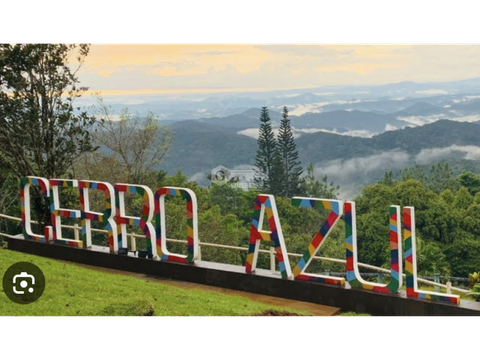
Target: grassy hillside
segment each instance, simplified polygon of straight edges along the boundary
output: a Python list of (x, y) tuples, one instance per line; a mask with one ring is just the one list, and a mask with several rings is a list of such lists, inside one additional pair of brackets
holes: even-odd
[(0, 316), (133, 316), (154, 315), (177, 316), (218, 316), (255, 315), (275, 311), (309, 315), (309, 312), (280, 307), (274, 307), (240, 297), (196, 289), (185, 289), (156, 282), (152, 282), (126, 275), (105, 273), (88, 269), (72, 264), (32, 255), (0, 249), (0, 274), (4, 273), (10, 266), (17, 262), (26, 261), (31, 262), (40, 267), (45, 276), (46, 282), (45, 290), (41, 298), (35, 302), (27, 305), (17, 304), (9, 300), (3, 292), (3, 286), (0, 295)]

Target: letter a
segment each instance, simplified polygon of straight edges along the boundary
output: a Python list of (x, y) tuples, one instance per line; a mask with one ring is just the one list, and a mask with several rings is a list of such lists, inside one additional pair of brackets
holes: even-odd
[[(246, 272), (251, 273), (255, 271), (258, 255), (260, 241), (270, 241), (275, 249), (280, 271), (283, 278), (291, 278), (292, 274), (281, 227), (274, 197), (273, 195), (264, 195), (262, 194), (257, 196), (254, 206), (254, 214), (252, 222), (249, 243), (246, 260)], [(270, 231), (261, 230), (265, 213), (266, 213)]]

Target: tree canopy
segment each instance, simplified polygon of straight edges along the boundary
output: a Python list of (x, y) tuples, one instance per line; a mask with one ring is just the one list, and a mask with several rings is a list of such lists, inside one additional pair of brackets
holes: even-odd
[(54, 178), (64, 176), (70, 169), (74, 161), (83, 153), (94, 150), (90, 130), (95, 122), (94, 117), (74, 105), (74, 101), (88, 89), (79, 85), (77, 73), (89, 51), (89, 45), (43, 44), (2, 44), (0, 48), (0, 166), (18, 177), (33, 175)]

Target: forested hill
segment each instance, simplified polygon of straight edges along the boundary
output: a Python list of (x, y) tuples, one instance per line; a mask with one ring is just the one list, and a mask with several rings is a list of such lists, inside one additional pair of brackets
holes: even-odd
[(398, 131), (386, 132), (371, 139), (374, 147), (380, 150), (386, 150), (398, 148), (406, 151), (410, 153), (415, 153), (427, 148), (438, 148), (454, 145), (475, 145), (480, 146), (480, 126), (477, 124), (444, 120), (440, 120), (431, 124), (415, 128), (406, 128)]
[(199, 172), (207, 174), (210, 170), (219, 165), (230, 167), (243, 164), (253, 164), (257, 145), (256, 140), (250, 137), (239, 135), (227, 128), (221, 126), (202, 123), (193, 120), (179, 122), (172, 124), (171, 128), (175, 133), (170, 150), (160, 168), (170, 173), (180, 170), (187, 175), (191, 176)]
[(389, 151), (398, 149), (414, 155), (425, 149), (442, 148), (454, 145), (463, 146), (471, 145), (480, 147), (480, 125), (473, 123), (467, 123), (445, 120), (441, 120), (427, 125), (386, 132), (371, 138), (360, 138), (320, 132), (304, 135), (296, 140), (300, 156), (303, 163), (316, 163), (329, 160), (369, 156), (381, 152)]
[[(467, 123), (445, 120), (441, 120), (427, 125), (386, 132), (371, 138), (365, 138), (346, 136), (322, 132), (303, 135), (296, 140), (300, 158), (304, 167), (310, 163), (319, 164), (332, 160), (344, 160), (360, 157), (365, 157), (380, 153), (399, 149), (411, 155), (415, 155), (426, 149), (451, 147), (452, 145), (463, 146), (469, 145), (480, 146), (480, 125), (473, 123)], [(171, 125), (176, 134), (170, 151), (161, 167), (171, 174), (179, 169), (190, 176), (200, 172), (207, 173), (215, 166), (222, 165), (229, 167), (254, 164), (257, 145), (255, 139), (235, 133), (225, 127), (191, 121), (182, 121)]]

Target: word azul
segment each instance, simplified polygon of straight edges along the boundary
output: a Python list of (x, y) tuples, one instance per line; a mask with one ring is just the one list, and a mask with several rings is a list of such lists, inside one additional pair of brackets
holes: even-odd
[[(118, 253), (119, 248), (127, 248), (127, 225), (140, 227), (146, 238), (148, 257), (156, 260), (186, 263), (193, 263), (197, 260), (199, 251), (197, 201), (195, 193), (190, 189), (174, 187), (163, 187), (154, 192), (144, 185), (120, 184), (111, 185), (105, 182), (82, 180), (47, 179), (39, 177), (30, 176), (22, 179), (20, 185), (22, 228), (24, 239), (63, 245), (88, 248), (92, 246), (91, 220), (100, 222), (108, 232), (108, 245), (111, 253)], [(246, 273), (253, 273), (256, 267), (260, 242), (267, 241), (275, 248), (281, 276), (286, 279), (317, 282), (341, 286), (345, 285), (345, 278), (308, 273), (304, 272), (342, 215), (345, 223), (346, 271), (346, 279), (351, 287), (382, 293), (397, 293), (403, 284), (402, 265), (405, 256), (406, 292), (408, 297), (459, 304), (460, 296), (418, 290), (417, 281), (415, 229), (415, 213), (413, 207), (403, 207), (403, 240), (405, 247), (405, 253), (402, 250), (400, 206), (391, 206), (389, 214), (390, 234), (390, 279), (388, 284), (379, 284), (367, 281), (362, 278), (358, 269), (356, 220), (355, 203), (350, 201), (296, 197), (292, 198), (292, 205), (297, 207), (325, 209), (330, 213), (313, 238), (292, 272), (274, 196), (261, 194), (255, 200), (245, 267)], [(165, 210), (165, 196), (175, 196), (183, 198), (186, 202), (187, 224), (187, 255), (172, 253), (167, 250)], [(51, 226), (46, 226), (43, 234), (34, 234), (31, 225), (30, 202), (30, 186), (40, 187), (43, 197), (50, 199)], [(80, 210), (60, 208), (59, 191), (60, 187), (67, 188), (79, 188)], [(81, 240), (68, 239), (62, 235), (61, 218), (81, 219)], [(125, 213), (125, 193), (136, 194), (142, 198), (143, 203), (141, 216), (132, 216)], [(103, 191), (105, 199), (105, 209), (102, 213), (91, 211), (89, 201), (89, 189)], [(262, 230), (265, 215), (269, 225), (269, 230)]]

